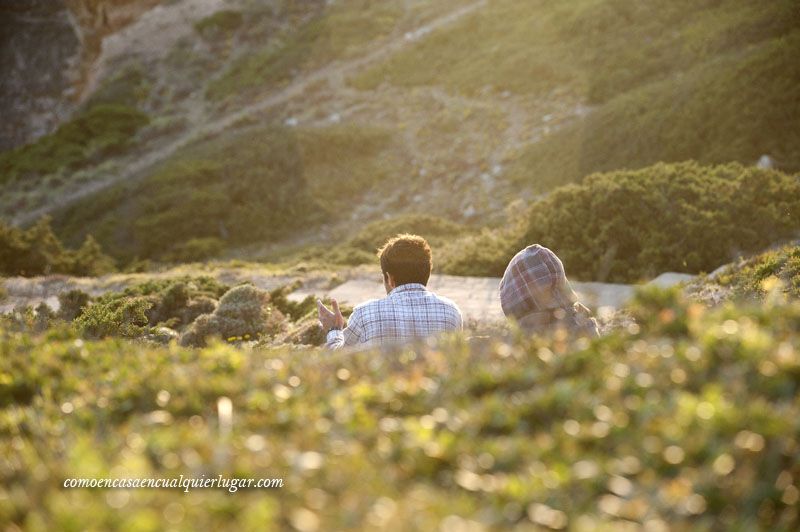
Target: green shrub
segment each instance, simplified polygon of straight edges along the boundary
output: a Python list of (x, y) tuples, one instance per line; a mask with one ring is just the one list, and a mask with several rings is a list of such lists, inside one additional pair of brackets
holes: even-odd
[(63, 265), (65, 252), (61, 243), (53, 233), (49, 218), (43, 218), (26, 231), (0, 222), (0, 273), (6, 275), (35, 276), (59, 271)]
[(795, 236), (800, 223), (800, 179), (777, 171), (746, 168), (738, 164), (705, 167), (693, 162), (676, 164), (660, 164), (638, 171), (622, 171), (590, 176), (582, 184), (563, 187), (532, 206), (530, 218), (522, 243), (541, 243), (553, 249), (562, 259), (569, 274), (583, 279), (628, 282), (646, 279), (666, 271), (694, 273), (711, 270), (743, 253), (752, 253), (777, 241)]
[(100, 244), (91, 235), (87, 235), (81, 247), (74, 251), (66, 251), (62, 266), (60, 268), (60, 272), (78, 276), (100, 276), (115, 271), (116, 269), (114, 261), (102, 251)]
[(58, 315), (60, 319), (70, 322), (74, 320), (81, 315), (91, 302), (91, 296), (82, 290), (74, 289), (58, 294), (59, 307), (59, 311)]
[(80, 315), (73, 322), (79, 334), (88, 339), (100, 339), (115, 336), (131, 338), (140, 337), (149, 331), (146, 313), (154, 304), (149, 298), (141, 297), (134, 298), (121, 298), (109, 300), (100, 300), (86, 307)]
[(110, 336), (137, 338), (156, 333), (158, 326), (164, 326), (181, 331), (202, 314), (213, 313), (217, 307), (217, 299), (229, 289), (211, 277), (185, 277), (148, 281), (127, 288), (121, 292), (111, 292), (103, 295), (87, 305), (87, 295), (79, 291), (74, 291), (58, 296), (63, 306), (64, 320), (75, 314), (75, 328), (87, 338), (100, 338)]
[(213, 313), (200, 315), (181, 338), (181, 345), (192, 346), (204, 346), (208, 337), (216, 336), (229, 341), (240, 340), (257, 339), (262, 336), (273, 336), (285, 329), (286, 321), (282, 313), (269, 305), (270, 297), (268, 292), (249, 285), (242, 285), (232, 289), (222, 296), (216, 309)]
[(87, 235), (79, 250), (66, 250), (53, 232), (48, 217), (44, 217), (26, 231), (0, 222), (0, 274), (5, 275), (33, 276), (54, 273), (89, 276), (99, 275), (113, 271), (115, 268), (113, 260), (105, 254), (92, 236)]
[(349, 246), (374, 254), (388, 239), (398, 234), (405, 233), (417, 234), (425, 238), (433, 246), (443, 243), (464, 233), (466, 228), (458, 224), (436, 216), (424, 214), (405, 214), (398, 216), (369, 223), (363, 228), (348, 242)]
[(529, 217), (522, 231), (512, 228), (468, 237), (447, 249), (442, 268), (444, 272), (461, 275), (502, 275), (508, 262), (518, 250), (533, 243), (539, 243), (553, 249), (563, 261), (569, 276), (585, 280), (629, 283), (648, 279), (667, 271), (694, 273), (707, 272), (743, 254), (756, 252), (776, 242), (796, 237), (800, 221), (800, 176), (791, 176), (778, 171), (744, 167), (736, 163), (712, 167), (686, 162), (677, 164), (661, 164), (635, 171), (619, 171), (589, 176), (582, 184), (563, 186), (530, 206)]
[(442, 273), (463, 276), (502, 276), (511, 257), (519, 250), (517, 245), (518, 239), (511, 236), (508, 231), (492, 231), (487, 229), (477, 234), (456, 240), (453, 244), (443, 249), (441, 253), (436, 254), (441, 257), (439, 269)]
[(299, 261), (309, 261), (326, 265), (353, 266), (376, 263), (376, 252), (389, 238), (402, 233), (418, 234), (424, 237), (434, 249), (434, 264), (438, 267), (437, 258), (439, 249), (465, 234), (467, 230), (464, 226), (436, 216), (411, 213), (372, 222), (368, 224), (347, 241), (332, 247), (316, 247), (305, 249), (294, 258)]
[(0, 183), (21, 179), (32, 179), (61, 170), (73, 171), (86, 166), (103, 158), (119, 154), (129, 147), (135, 134), (140, 128), (148, 123), (148, 116), (134, 108), (122, 105), (101, 104), (90, 108), (62, 125), (53, 133), (40, 138), (34, 143), (0, 154)]
[(299, 282), (280, 287), (270, 292), (269, 297), (270, 303), (278, 310), (293, 321), (297, 321), (304, 317), (315, 313), (317, 308), (316, 303), (316, 298), (313, 296), (308, 296), (301, 301), (297, 302), (289, 299), (288, 295), (301, 286)]

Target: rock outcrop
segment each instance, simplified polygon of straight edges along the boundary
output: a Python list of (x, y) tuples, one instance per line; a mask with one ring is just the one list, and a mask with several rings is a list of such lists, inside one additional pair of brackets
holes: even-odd
[(90, 84), (93, 66), (101, 51), (104, 38), (133, 22), (142, 14), (157, 4), (159, 0), (21, 0), (0, 4), (0, 117), (0, 152), (26, 143), (52, 131), (76, 109)]
[(73, 110), (75, 97), (75, 84), (78, 80), (81, 54), (81, 44), (72, 22), (70, 14), (63, 2), (48, 0), (27, 0), (19, 2), (0, 3), (0, 70), (3, 74), (0, 78), (0, 115), (4, 118), (0, 123), (0, 150), (10, 149), (49, 132)]

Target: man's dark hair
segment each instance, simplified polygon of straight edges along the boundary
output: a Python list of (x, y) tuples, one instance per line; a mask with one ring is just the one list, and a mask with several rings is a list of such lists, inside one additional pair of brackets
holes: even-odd
[(432, 259), (430, 246), (422, 236), (409, 234), (400, 234), (388, 240), (378, 252), (381, 266), (384, 276), (388, 273), (393, 277), (397, 286), (410, 283), (418, 283), (426, 286), (430, 277), (432, 266)]

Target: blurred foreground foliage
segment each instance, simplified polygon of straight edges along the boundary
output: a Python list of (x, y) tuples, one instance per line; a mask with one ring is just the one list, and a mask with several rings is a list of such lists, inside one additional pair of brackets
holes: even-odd
[[(403, 348), (342, 354), (282, 347), (243, 349), (217, 343), (199, 350), (171, 346), (154, 348), (122, 340), (84, 341), (62, 326), (34, 335), (3, 327), (0, 354), (0, 453), (9, 459), (0, 462), (0, 521), (32, 530), (137, 529), (173, 528), (338, 530), (348, 528), (390, 528), (395, 530), (553, 528), (618, 530), (643, 525), (649, 529), (795, 530), (798, 525), (800, 458), (800, 306), (796, 301), (712, 309), (682, 300), (677, 292), (642, 292), (630, 310), (637, 322), (594, 342), (518, 337), (504, 339), (451, 337)], [(283, 478), (284, 488), (268, 490), (133, 490), (63, 489), (63, 480), (70, 477), (176, 477), (181, 476)], [(221, 407), (230, 398), (233, 415)]]

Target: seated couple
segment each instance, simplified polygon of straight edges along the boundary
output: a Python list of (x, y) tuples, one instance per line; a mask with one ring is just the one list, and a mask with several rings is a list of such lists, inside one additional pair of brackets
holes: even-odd
[[(346, 323), (336, 300), (332, 301), (332, 310), (317, 300), (319, 319), (327, 336), (326, 345), (332, 349), (363, 344), (374, 345), (401, 342), (445, 332), (461, 330), (463, 318), (460, 309), (453, 301), (435, 294), (426, 288), (431, 273), (432, 261), (431, 250), (425, 239), (419, 236), (404, 234), (391, 239), (378, 251), (387, 297), (357, 305)], [(546, 333), (561, 327), (579, 335), (597, 336), (597, 325), (586, 307), (580, 304), (566, 277), (562, 263), (552, 251), (539, 245), (532, 245), (517, 253), (506, 269), (500, 285), (501, 306), (506, 316), (531, 333)]]

